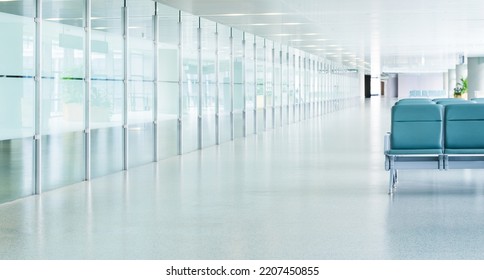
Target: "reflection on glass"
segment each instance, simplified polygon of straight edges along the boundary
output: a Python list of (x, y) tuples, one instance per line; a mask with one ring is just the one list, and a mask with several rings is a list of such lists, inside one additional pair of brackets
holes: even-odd
[(182, 17), (183, 39), (182, 37), (183, 51), (183, 73), (182, 102), (183, 151), (184, 153), (196, 150), (198, 149), (198, 114), (199, 96), (198, 55), (198, 17), (183, 12)]
[(178, 82), (179, 76), (179, 54), (178, 45), (179, 41), (178, 26), (178, 10), (163, 5), (159, 5), (158, 15), (159, 15), (159, 32), (158, 56), (159, 60), (158, 79), (160, 81), (158, 84), (158, 131), (159, 159), (164, 159), (178, 154), (178, 126), (179, 104), (179, 86)]
[(34, 124), (34, 46), (35, 24), (33, 20), (34, 8), (34, 1), (26, 0), (23, 9), (16, 9), (19, 3), (0, 2), (0, 33), (4, 40), (0, 46), (0, 182), (0, 203), (6, 202), (33, 194), (33, 165), (34, 159), (33, 146)]
[(223, 25), (218, 25), (218, 48), (219, 70), (218, 76), (219, 86), (219, 108), (220, 130), (220, 142), (231, 141), (231, 131), (230, 112), (231, 108), (230, 77), (230, 28)]
[(123, 144), (122, 137), (123, 135), (122, 126), (110, 127), (95, 129), (91, 131), (91, 143), (92, 177), (98, 177), (120, 171), (123, 169)]
[(123, 49), (124, 44), (122, 34), (121, 8), (124, 0), (112, 0), (108, 3), (103, 1), (92, 1), (92, 7), (91, 58), (91, 70), (92, 74), (91, 91), (91, 156), (91, 177), (98, 177), (122, 170), (123, 166), (123, 136), (122, 132), (124, 99), (124, 85), (123, 80), (124, 72)]
[(85, 172), (84, 169), (84, 132), (67, 132), (60, 134), (54, 134), (42, 136), (42, 157), (43, 163), (41, 172), (42, 176), (42, 181), (43, 191), (47, 191), (67, 185), (83, 181)]
[(42, 63), (43, 78), (42, 85), (42, 109), (41, 122), (42, 135), (42, 190), (46, 191), (84, 180), (84, 172), (85, 161), (84, 140), (85, 136), (82, 130), (85, 128), (84, 79), (85, 56), (84, 51), (84, 36), (85, 32), (82, 27), (82, 3), (74, 2), (72, 18), (80, 18), (81, 20), (72, 20), (60, 21), (55, 15), (54, 1), (47, 0), (42, 2), (45, 20), (42, 25), (43, 58)]
[(34, 135), (34, 82), (32, 78), (0, 78), (0, 140), (20, 138), (26, 137)]
[(242, 113), (234, 113), (234, 128), (235, 126), (234, 134), (234, 138), (242, 138), (243, 136), (243, 129), (244, 121)]
[(0, 203), (6, 202), (33, 194), (33, 137), (18, 139), (1, 140), (0, 143)]
[(202, 18), (201, 23), (202, 32), (201, 36), (202, 56), (202, 90), (201, 94), (202, 108), (202, 121), (203, 119), (202, 128), (203, 129), (202, 136), (203, 136), (202, 143), (203, 147), (211, 146), (216, 144), (215, 118), (216, 108), (217, 89), (216, 84), (216, 66), (215, 68), (216, 59), (214, 50), (216, 49), (215, 32), (216, 34), (216, 23), (203, 19)]

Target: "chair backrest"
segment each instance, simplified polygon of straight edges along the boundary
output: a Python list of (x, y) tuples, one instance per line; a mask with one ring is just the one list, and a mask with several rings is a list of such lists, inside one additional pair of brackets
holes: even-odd
[(476, 103), (484, 103), (484, 98), (473, 98), (470, 100)]
[(395, 103), (397, 104), (394, 105), (405, 105), (422, 104), (436, 104), (432, 100), (423, 98), (409, 98), (405, 99), (402, 99)]
[[(468, 103), (470, 104), (453, 104), (445, 107), (445, 149), (474, 149), (484, 149), (484, 104)], [(480, 153), (481, 151), (475, 151)]]
[(443, 149), (443, 106), (435, 104), (417, 104), (419, 105), (392, 106), (391, 141), (391, 149), (401, 150), (410, 149)]
[(446, 106), (446, 105), (455, 104), (472, 103), (474, 103), (465, 99), (459, 98), (447, 98), (449, 99), (445, 99), (436, 101), (437, 104), (440, 104)]

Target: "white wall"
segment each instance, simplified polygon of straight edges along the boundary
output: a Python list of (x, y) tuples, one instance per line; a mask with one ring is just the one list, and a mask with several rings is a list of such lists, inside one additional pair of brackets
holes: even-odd
[(399, 99), (409, 97), (410, 91), (415, 90), (444, 90), (443, 86), (444, 80), (442, 73), (426, 73), (422, 74), (398, 74), (398, 95)]

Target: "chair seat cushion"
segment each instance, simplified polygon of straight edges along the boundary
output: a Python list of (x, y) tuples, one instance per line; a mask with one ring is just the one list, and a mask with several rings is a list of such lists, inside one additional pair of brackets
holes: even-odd
[(445, 154), (484, 154), (484, 149), (445, 149)]
[(418, 154), (427, 155), (439, 155), (443, 154), (443, 153), (442, 149), (392, 149), (387, 152), (388, 155), (420, 155)]

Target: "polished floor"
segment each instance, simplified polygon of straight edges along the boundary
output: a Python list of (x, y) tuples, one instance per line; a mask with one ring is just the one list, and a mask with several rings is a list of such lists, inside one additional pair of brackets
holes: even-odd
[(390, 108), (394, 100), (374, 98), (363, 102), (358, 106), (261, 134), (145, 166), (45, 193), (41, 196), (31, 197), (0, 205), (0, 258), (5, 259), (484, 259), (484, 170), (433, 171), (401, 171), (399, 187), (393, 198), (387, 195), (388, 174), (384, 169), (383, 134), (389, 130)]

